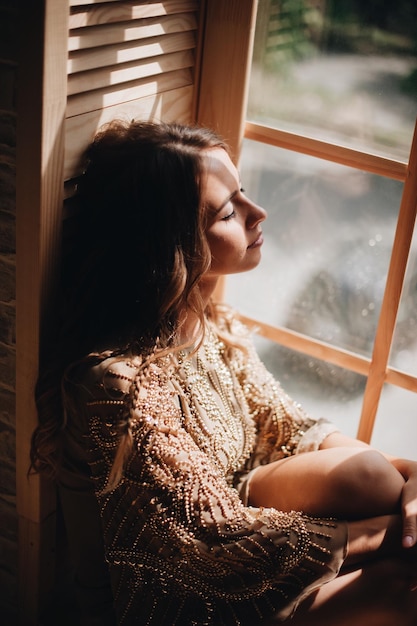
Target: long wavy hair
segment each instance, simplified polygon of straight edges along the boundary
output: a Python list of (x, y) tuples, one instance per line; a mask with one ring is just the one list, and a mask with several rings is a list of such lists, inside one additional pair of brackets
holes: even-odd
[(110, 349), (113, 355), (134, 354), (153, 356), (162, 351), (166, 353), (178, 349), (178, 332), (186, 310), (195, 312), (200, 321), (204, 333), (204, 306), (199, 289), (199, 281), (210, 265), (210, 253), (205, 234), (207, 215), (201, 204), (201, 189), (203, 173), (202, 151), (217, 147), (228, 150), (223, 140), (210, 130), (173, 123), (133, 122), (113, 121), (98, 133), (86, 152), (86, 168), (79, 182), (76, 200), (79, 209), (73, 224), (62, 266), (62, 299), (59, 337), (39, 377), (36, 390), (38, 425), (33, 434), (31, 450), (31, 470), (54, 476), (59, 465), (60, 451), (60, 435), (65, 427), (65, 394), (63, 383), (67, 368), (87, 355)]

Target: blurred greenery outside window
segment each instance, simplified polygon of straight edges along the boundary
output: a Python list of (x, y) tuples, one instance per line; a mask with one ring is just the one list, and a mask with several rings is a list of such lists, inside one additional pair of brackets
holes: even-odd
[[(249, 195), (268, 210), (262, 264), (252, 273), (228, 278), (226, 298), (243, 313), (261, 321), (286, 327), (370, 358), (382, 300), (403, 186), (402, 182), (245, 139), (240, 164), (242, 183)], [(247, 116), (248, 120), (305, 136), (407, 162), (417, 113), (417, 2), (411, 0), (279, 0), (259, 0)], [(264, 360), (293, 396), (303, 401), (310, 413), (317, 409), (341, 424), (343, 430), (355, 435), (366, 378), (261, 339), (258, 346)], [(417, 242), (413, 243), (389, 364), (417, 376)], [(374, 436), (387, 435), (394, 406), (412, 425), (415, 440), (417, 433), (417, 395), (387, 385), (382, 396)], [(397, 424), (404, 431), (408, 424)]]

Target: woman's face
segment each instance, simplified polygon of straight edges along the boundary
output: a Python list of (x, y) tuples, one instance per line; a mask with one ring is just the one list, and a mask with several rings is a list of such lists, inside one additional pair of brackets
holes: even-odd
[(244, 195), (237, 170), (226, 151), (220, 148), (207, 149), (203, 154), (205, 170), (202, 193), (203, 206), (208, 216), (206, 235), (211, 254), (211, 265), (206, 275), (213, 277), (247, 271), (257, 266), (261, 257), (261, 248), (263, 241), (261, 224), (267, 217), (266, 211), (255, 204)]

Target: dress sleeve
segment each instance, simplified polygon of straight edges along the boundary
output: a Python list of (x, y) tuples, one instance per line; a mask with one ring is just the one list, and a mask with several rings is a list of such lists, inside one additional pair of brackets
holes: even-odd
[(246, 466), (247, 470), (288, 456), (318, 449), (322, 441), (330, 434), (339, 429), (332, 423), (325, 418), (315, 419), (306, 413), (302, 407), (289, 396), (262, 363), (249, 337), (246, 327), (235, 321), (233, 331), (242, 337), (243, 349), (234, 348), (230, 356), (230, 367), (235, 370), (236, 375), (243, 390), (251, 413), (256, 423), (257, 435), (255, 447), (250, 459)]
[[(85, 404), (89, 425), (89, 460), (101, 513), (106, 554), (111, 573), (119, 624), (189, 625), (194, 624), (256, 624), (262, 616), (288, 617), (302, 598), (336, 576), (345, 557), (346, 545), (346, 524), (332, 520), (311, 518), (296, 512), (282, 513), (272, 509), (257, 509), (243, 506), (235, 489), (231, 487), (209, 456), (203, 453), (184, 427), (178, 392), (157, 366), (151, 366), (146, 381), (137, 382), (129, 365), (115, 363), (104, 376), (111, 381), (90, 386), (89, 397)], [(133, 444), (125, 462), (123, 477), (115, 489), (106, 493), (106, 485), (118, 445), (117, 425), (127, 419)], [(133, 408), (126, 418), (127, 401), (133, 401)]]

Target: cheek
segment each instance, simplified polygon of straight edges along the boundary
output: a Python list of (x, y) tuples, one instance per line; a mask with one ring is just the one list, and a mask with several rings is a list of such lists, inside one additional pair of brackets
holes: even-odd
[(233, 238), (225, 236), (217, 235), (213, 235), (208, 238), (208, 242), (211, 253), (212, 259), (214, 261), (220, 261), (228, 258), (236, 252), (235, 248), (235, 244)]
[(246, 246), (244, 243), (231, 240), (228, 238), (226, 239), (217, 239), (212, 242), (211, 251), (211, 270), (226, 274), (241, 271), (246, 258)]

